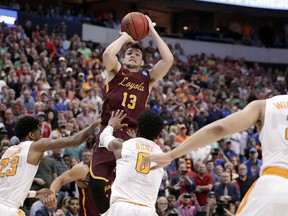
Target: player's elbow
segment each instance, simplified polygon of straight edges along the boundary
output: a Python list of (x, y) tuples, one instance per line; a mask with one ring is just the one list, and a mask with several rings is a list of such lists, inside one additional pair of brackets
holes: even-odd
[(210, 129), (212, 133), (213, 134), (217, 136), (222, 137), (226, 135), (228, 130), (228, 125), (220, 124), (212, 124), (210, 128)]
[(110, 47), (106, 48), (104, 52), (103, 53), (103, 59), (110, 58), (113, 54), (111, 50), (111, 49), (108, 48)]
[(166, 57), (165, 55), (165, 60), (164, 60), (168, 66), (169, 64), (171, 67), (174, 61), (174, 57), (171, 52), (170, 54), (169, 52), (169, 55), (168, 53)]

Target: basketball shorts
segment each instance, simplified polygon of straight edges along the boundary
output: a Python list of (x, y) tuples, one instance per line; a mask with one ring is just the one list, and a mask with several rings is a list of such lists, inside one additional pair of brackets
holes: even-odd
[(159, 215), (154, 211), (156, 210), (149, 207), (136, 204), (129, 203), (125, 202), (116, 202), (112, 204), (109, 209), (105, 216), (155, 216)]
[[(267, 168), (270, 170), (277, 170), (277, 175), (270, 174), (266, 175), (264, 169), (263, 175), (253, 184), (247, 192), (242, 201), (238, 209), (236, 216), (282, 216), (287, 215), (288, 209), (288, 172), (278, 168)], [(282, 175), (278, 176), (278, 174), (282, 172), (286, 172), (286, 178)]]
[(25, 214), (22, 210), (15, 208), (10, 207), (4, 204), (0, 203), (0, 216), (25, 216)]

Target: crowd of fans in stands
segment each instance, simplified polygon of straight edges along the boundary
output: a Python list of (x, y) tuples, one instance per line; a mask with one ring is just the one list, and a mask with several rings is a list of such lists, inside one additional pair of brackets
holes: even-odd
[[(235, 19), (231, 20), (225, 24), (219, 23), (215, 29), (203, 29), (198, 26), (198, 24), (194, 24), (182, 32), (174, 32), (183, 37), (195, 40), (220, 42), (221, 43), (226, 43), (239, 44), (257, 47), (288, 48), (288, 24), (284, 19), (282, 22), (258, 18), (260, 19), (257, 21), (251, 17), (250, 20), (242, 21)], [(67, 7), (50, 5), (46, 7), (39, 3), (36, 7), (31, 6), (28, 2), (21, 6), (17, 1), (13, 0), (6, 3), (6, 6), (16, 10), (20, 10), (29, 13), (36, 14), (40, 16), (44, 16), (50, 18), (64, 18), (65, 21), (69, 21), (81, 23), (90, 23), (120, 30), (120, 23), (121, 17), (118, 17), (114, 10), (105, 10), (101, 11), (96, 14), (91, 12), (88, 4)], [(164, 33), (170, 34), (165, 29)]]
[[(103, 45), (83, 41), (77, 34), (68, 39), (64, 33), (48, 33), (44, 26), (31, 29), (24, 28), (18, 24), (11, 28), (2, 23), (0, 27), (0, 152), (1, 156), (9, 146), (18, 144), (19, 140), (14, 135), (15, 124), (22, 116), (31, 115), (39, 119), (44, 137), (57, 138), (71, 135), (86, 127), (99, 117), (105, 93), (105, 69), (102, 61)], [(241, 109), (250, 101), (267, 98), (285, 92), (284, 71), (276, 68), (264, 68), (257, 63), (249, 64), (243, 59), (219, 58), (213, 55), (200, 54), (191, 56), (184, 53), (181, 44), (169, 44), (175, 58), (174, 64), (166, 77), (153, 88), (147, 107), (163, 118), (165, 127), (158, 141), (164, 152), (174, 148), (197, 130), (214, 121), (223, 118)], [(158, 215), (202, 215), (221, 215), (220, 211), (232, 215), (248, 189), (258, 177), (262, 163), (261, 147), (255, 127), (248, 130), (234, 134), (205, 148), (196, 150), (173, 162), (167, 168), (159, 193), (159, 198), (156, 205)], [(41, 162), (32, 187), (37, 190), (49, 186), (55, 178), (80, 161), (91, 156), (91, 150), (95, 137), (91, 137), (89, 141), (78, 147), (58, 151), (48, 152)], [(75, 183), (61, 187), (62, 199), (58, 207), (60, 216), (64, 211), (77, 212), (77, 207), (70, 203), (78, 202), (77, 195)], [(159, 53), (151, 40), (149, 46), (145, 47), (145, 67), (149, 68), (159, 59)], [(37, 215), (36, 211), (44, 205), (39, 201), (34, 203), (30, 200), (26, 202), (26, 209), (31, 211), (31, 215)], [(118, 58), (123, 58), (123, 52)]]

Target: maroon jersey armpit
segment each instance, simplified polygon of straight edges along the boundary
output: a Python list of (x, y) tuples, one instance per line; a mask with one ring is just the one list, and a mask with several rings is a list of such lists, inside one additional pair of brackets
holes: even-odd
[(108, 122), (111, 116), (112, 111), (120, 110), (124, 110), (127, 116), (123, 121), (123, 123), (127, 123), (130, 127), (136, 127), (136, 120), (138, 116), (145, 108), (146, 103), (149, 96), (149, 88), (150, 78), (148, 70), (144, 70), (137, 72), (131, 72), (127, 69), (121, 67), (120, 71), (116, 74), (114, 78), (106, 85), (106, 94), (104, 102), (102, 107), (101, 122), (102, 125), (107, 125)]

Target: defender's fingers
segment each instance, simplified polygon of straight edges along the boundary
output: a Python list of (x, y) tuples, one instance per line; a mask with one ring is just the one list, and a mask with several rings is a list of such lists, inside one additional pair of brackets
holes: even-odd
[(127, 114), (125, 113), (124, 113), (119, 117), (121, 121), (126, 118)]
[(114, 117), (114, 111), (112, 111), (111, 116), (111, 118)]
[(141, 170), (148, 166), (150, 162), (150, 158), (149, 160), (150, 156), (144, 156), (142, 160), (141, 164), (140, 168), (141, 166)]

